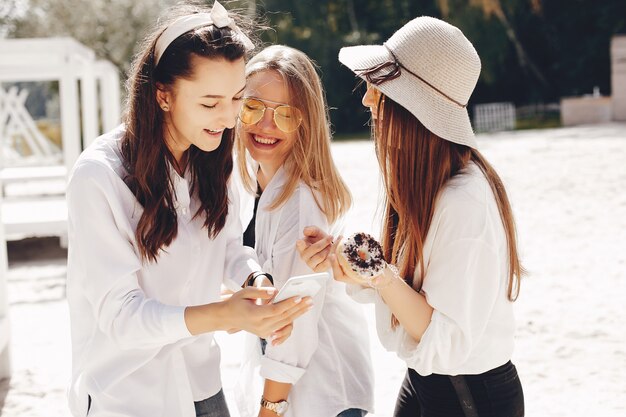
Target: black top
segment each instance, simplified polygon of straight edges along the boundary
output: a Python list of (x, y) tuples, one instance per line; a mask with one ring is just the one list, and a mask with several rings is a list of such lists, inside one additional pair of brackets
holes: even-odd
[(243, 234), (243, 244), (250, 247), (255, 248), (255, 231), (256, 215), (259, 201), (262, 191), (260, 186), (257, 182), (257, 193), (255, 199), (254, 207), (253, 216), (247, 228)]

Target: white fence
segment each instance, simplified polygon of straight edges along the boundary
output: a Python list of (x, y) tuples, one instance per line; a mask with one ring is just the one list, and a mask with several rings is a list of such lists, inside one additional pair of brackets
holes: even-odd
[[(65, 200), (65, 179), (82, 149), (103, 132), (110, 130), (119, 123), (120, 107), (119, 75), (116, 68), (110, 62), (97, 60), (94, 52), (71, 38), (47, 38), (43, 39), (0, 39), (0, 146), (3, 157), (0, 161), (0, 271), (0, 379), (10, 376), (9, 344), (10, 340), (6, 286), (6, 239), (20, 239), (39, 236), (60, 236), (62, 244), (67, 238), (67, 212)], [(14, 88), (2, 89), (2, 83), (40, 82), (58, 82), (60, 103), (61, 150), (40, 133), (26, 106), (27, 90)], [(56, 195), (50, 195), (50, 182), (61, 185)], [(19, 187), (22, 192), (11, 195), (7, 192), (11, 188)], [(42, 190), (26, 195), (22, 195), (25, 189)]]
[(14, 86), (5, 91), (0, 85), (0, 137), (2, 141), (0, 151), (0, 167), (23, 165), (19, 162), (26, 159), (34, 160), (34, 164), (57, 164), (62, 162), (62, 155), (60, 149), (41, 134), (25, 105), (29, 90), (24, 89), (20, 90)]
[(503, 103), (496, 103), (480, 104), (473, 106), (474, 117), (473, 120), (474, 128), (476, 132), (486, 132), (512, 130), (515, 129), (516, 123), (516, 112), (514, 104), (509, 102), (505, 102)]

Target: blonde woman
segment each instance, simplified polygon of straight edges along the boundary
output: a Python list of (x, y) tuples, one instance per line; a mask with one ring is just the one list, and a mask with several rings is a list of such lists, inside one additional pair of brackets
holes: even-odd
[[(306, 225), (315, 224), (328, 233), (338, 233), (341, 219), (351, 205), (351, 197), (331, 158), (328, 115), (320, 80), (313, 64), (303, 52), (284, 46), (270, 46), (251, 59), (246, 68), (247, 86), (240, 116), (241, 126), (237, 139), (238, 167), (249, 192), (258, 194), (254, 219), (246, 236), (254, 245), (263, 270), (272, 274), (276, 288), (280, 288), (289, 277), (314, 272), (298, 257), (295, 245)], [(367, 327), (360, 308), (347, 297), (344, 284), (330, 279), (323, 290), (314, 297), (313, 310), (296, 320), (291, 337), (279, 346), (269, 339), (259, 366), (264, 382), (262, 398), (248, 398), (248, 412), (261, 404), (257, 416), (272, 417), (278, 415), (302, 417), (337, 416), (362, 416), (372, 410), (373, 378), (370, 362)]]
[(364, 286), (353, 280), (339, 264), (335, 254), (328, 255), (332, 239), (318, 230), (306, 229), (318, 242), (298, 243), (303, 257), (312, 268), (321, 269), (332, 266), (335, 279), (351, 283), (350, 289), (356, 299), (375, 303), (378, 335), (383, 345), (406, 362), (408, 369), (397, 400), (394, 417), (519, 417), (524, 415), (523, 390), (515, 367), (511, 362), (515, 324), (512, 303), (518, 295), (522, 268), (518, 255), (514, 219), (504, 186), (497, 173), (480, 152), (469, 121), (466, 106), (479, 76), (481, 64), (475, 49), (459, 29), (435, 18), (419, 17), (409, 22), (382, 45), (348, 47), (341, 50), (339, 60), (369, 84), (362, 103), (371, 110), (376, 150), (384, 182), (386, 210), (382, 230), (382, 243), (385, 259), (391, 266)]

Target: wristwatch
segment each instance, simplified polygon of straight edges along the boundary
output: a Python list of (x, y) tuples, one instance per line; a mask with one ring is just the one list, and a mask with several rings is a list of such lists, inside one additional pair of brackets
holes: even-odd
[(279, 416), (283, 416), (286, 411), (287, 411), (289, 404), (286, 400), (281, 400), (277, 402), (273, 402), (269, 401), (264, 398), (261, 398), (261, 403), (260, 401), (261, 406), (274, 412)]
[(272, 285), (274, 285), (274, 283), (272, 275), (268, 273), (260, 271), (258, 271), (251, 273), (247, 278), (245, 284), (246, 288), (247, 286), (251, 286), (253, 285), (256, 278), (260, 276), (264, 276), (269, 280)]

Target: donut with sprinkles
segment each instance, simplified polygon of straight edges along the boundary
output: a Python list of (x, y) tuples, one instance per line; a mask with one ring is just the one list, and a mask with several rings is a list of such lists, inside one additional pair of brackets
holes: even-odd
[(360, 232), (354, 234), (342, 241), (337, 250), (339, 262), (345, 271), (362, 282), (368, 282), (374, 277), (382, 273), (385, 267), (386, 263), (383, 257), (383, 252), (381, 244), (369, 234)]

